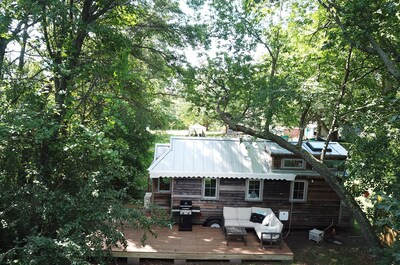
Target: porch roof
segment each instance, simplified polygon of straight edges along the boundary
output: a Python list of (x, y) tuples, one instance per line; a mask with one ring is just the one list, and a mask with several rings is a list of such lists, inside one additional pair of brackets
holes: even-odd
[(157, 158), (149, 168), (150, 178), (169, 177), (173, 178), (188, 177), (230, 178), (272, 179), (293, 181), (296, 175), (292, 173), (276, 172), (271, 172), (269, 157), (266, 151), (265, 141), (251, 141), (227, 138), (210, 138), (198, 137), (194, 138), (188, 137), (172, 137), (170, 146)]

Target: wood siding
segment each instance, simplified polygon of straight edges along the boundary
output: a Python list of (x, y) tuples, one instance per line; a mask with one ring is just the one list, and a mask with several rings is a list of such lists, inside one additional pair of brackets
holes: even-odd
[[(284, 168), (281, 168), (281, 164), (283, 159), (302, 159), (298, 156), (292, 155), (274, 155), (276, 156), (272, 157), (272, 161), (271, 166), (272, 164), (272, 169), (283, 169), (284, 171)], [(339, 160), (344, 161), (347, 159), (344, 157), (338, 158), (327, 155), (325, 158), (325, 160)], [(305, 169), (308, 170), (312, 170), (312, 167), (307, 162), (306, 165)], [(303, 169), (297, 169), (301, 171)], [(317, 157), (318, 159), (320, 158), (318, 157)]]
[(170, 211), (171, 207), (171, 192), (159, 192), (158, 189), (158, 179), (154, 179), (152, 183), (152, 203), (156, 205), (157, 205), (163, 209), (165, 209), (168, 211)]
[[(193, 206), (200, 207), (201, 214), (193, 214), (193, 223), (201, 223), (210, 216), (222, 216), (222, 210), (223, 206), (241, 207), (250, 207), (254, 206), (271, 208), (278, 217), (279, 210), (287, 210), (292, 211), (290, 215), (292, 228), (326, 228), (333, 222), (334, 225), (349, 226), (351, 219), (340, 204), (340, 199), (325, 181), (320, 177), (309, 177), (303, 176), (295, 179), (302, 180), (306, 180), (308, 184), (307, 198), (307, 202), (295, 202), (292, 204), (289, 200), (291, 182), (287, 181), (269, 180), (264, 180), (263, 201), (257, 202), (250, 202), (245, 200), (246, 179), (220, 179), (219, 186), (219, 200), (206, 200), (202, 199), (202, 178), (177, 178), (173, 180), (173, 196), (170, 197), (172, 201), (172, 206), (179, 207), (180, 200), (192, 200)], [(163, 206), (171, 203), (165, 194), (157, 193), (153, 193), (155, 198), (154, 202), (161, 201)], [(176, 213), (172, 215), (174, 222), (179, 222), (179, 215)], [(290, 222), (283, 222), (287, 227)]]

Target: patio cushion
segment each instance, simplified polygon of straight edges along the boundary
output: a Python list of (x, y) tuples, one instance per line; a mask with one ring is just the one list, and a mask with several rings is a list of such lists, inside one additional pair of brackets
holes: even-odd
[(260, 224), (256, 223), (254, 226), (255, 231), (259, 239), (261, 240), (261, 236), (263, 240), (270, 240), (271, 238), (271, 234), (261, 234), (264, 233), (278, 233), (273, 235), (272, 234), (272, 239), (275, 240), (280, 238), (280, 233), (282, 232), (283, 226), (283, 225), (278, 218), (277, 218), (273, 215), (271, 218), (270, 224), (267, 226)]
[(270, 222), (269, 221), (269, 226), (266, 227), (266, 232), (268, 232), (281, 233), (283, 228), (283, 224), (281, 222), (276, 216), (272, 216)]
[[(271, 238), (272, 235), (272, 237), (272, 239), (275, 240), (279, 238), (281, 236), (277, 234), (273, 234), (275, 235), (268, 234), (263, 234), (262, 239), (265, 240), (270, 240)], [(261, 235), (258, 237), (261, 238)]]
[(270, 208), (254, 207), (250, 208), (252, 209), (252, 213), (256, 213), (261, 214), (265, 216), (273, 212), (272, 211)]
[(257, 223), (252, 222), (249, 220), (240, 220), (239, 218), (238, 222), (240, 227), (249, 228), (254, 228), (254, 225)]
[(237, 220), (238, 216), (238, 211), (236, 207), (223, 207), (223, 216), (225, 220)]
[(238, 220), (234, 219), (225, 219), (224, 221), (224, 225), (225, 227), (229, 226), (233, 226), (236, 227), (240, 226)]
[(266, 229), (267, 227), (261, 224), (257, 223), (255, 223), (254, 226), (255, 231), (259, 239), (260, 237), (261, 239), (261, 234), (262, 232), (266, 232)]
[(265, 232), (267, 227), (268, 226), (261, 225), (263, 224), (255, 223), (254, 225), (254, 229), (260, 231)]
[(275, 217), (275, 214), (273, 213), (271, 213), (266, 216), (265, 217), (261, 223), (266, 226), (266, 225), (270, 225), (270, 223), (273, 217)]
[(240, 207), (238, 208), (237, 209), (238, 215), (237, 219), (240, 220), (244, 220), (249, 221), (251, 216), (251, 208), (247, 207), (248, 208)]

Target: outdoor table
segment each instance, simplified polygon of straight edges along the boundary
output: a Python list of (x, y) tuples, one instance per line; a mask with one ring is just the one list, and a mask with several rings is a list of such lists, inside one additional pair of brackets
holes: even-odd
[(236, 240), (244, 241), (242, 242), (246, 245), (247, 245), (246, 240), (247, 233), (245, 229), (246, 228), (240, 227), (227, 226), (226, 228), (225, 226), (225, 238), (227, 242), (227, 245), (229, 245), (229, 241)]

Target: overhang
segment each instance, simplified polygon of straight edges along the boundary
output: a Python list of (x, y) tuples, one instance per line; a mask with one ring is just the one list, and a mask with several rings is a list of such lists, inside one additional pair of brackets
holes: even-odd
[(207, 172), (196, 173), (190, 172), (156, 172), (154, 171), (150, 173), (150, 177), (153, 178), (167, 177), (174, 178), (224, 178), (251, 179), (274, 180), (281, 180), (294, 181), (296, 175), (289, 173), (281, 173), (283, 174), (275, 173), (271, 173), (267, 174), (257, 173), (246, 174), (242, 173), (235, 173)]

